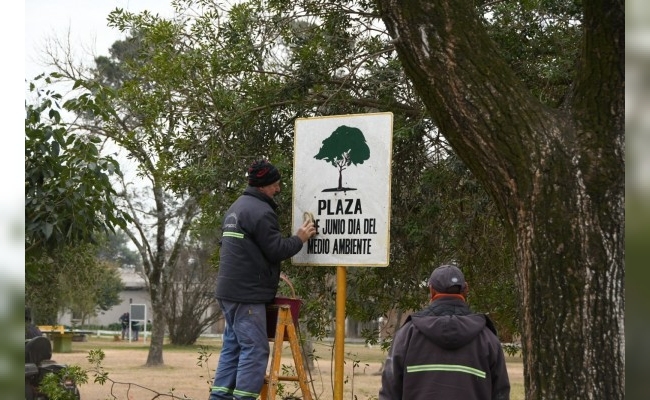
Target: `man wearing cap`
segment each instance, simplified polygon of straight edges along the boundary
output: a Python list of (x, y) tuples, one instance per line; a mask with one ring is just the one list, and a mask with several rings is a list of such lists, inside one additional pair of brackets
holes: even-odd
[(379, 392), (379, 400), (461, 399), (466, 400), (509, 400), (510, 386), (503, 350), (492, 322), (486, 315), (473, 313), (465, 302), (468, 286), (460, 269), (454, 265), (442, 265), (434, 270), (428, 281), (431, 302), (428, 307), (409, 316), (404, 324), (395, 334), (382, 375), (382, 386)]
[(216, 285), (216, 297), (224, 316), (226, 323), (223, 339), (223, 345), (210, 394), (209, 400), (226, 399), (257, 399), (264, 382), (269, 354), (269, 346), (266, 328), (266, 304), (271, 303), (277, 292), (280, 276), (281, 261), (289, 258), (298, 253), (304, 244), (316, 231), (312, 222), (306, 220), (292, 237), (283, 237), (279, 226), (274, 198), (280, 191), (280, 174), (277, 168), (266, 160), (254, 161), (248, 170), (248, 186), (243, 193), (227, 210), (223, 221), (219, 268)]

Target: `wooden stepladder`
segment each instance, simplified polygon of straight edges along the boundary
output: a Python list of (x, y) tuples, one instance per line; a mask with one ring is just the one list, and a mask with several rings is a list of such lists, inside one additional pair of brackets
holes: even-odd
[[(313, 400), (309, 388), (309, 383), (303, 362), (303, 357), (296, 330), (291, 314), (289, 305), (282, 304), (277, 306), (279, 307), (275, 337), (268, 339), (274, 342), (271, 358), (270, 374), (266, 376), (260, 397), (261, 400), (275, 400), (276, 396), (278, 383), (281, 381), (289, 381), (298, 382), (303, 396), (303, 400)], [(283, 344), (285, 340), (289, 341), (297, 374), (296, 376), (281, 376), (279, 374)]]

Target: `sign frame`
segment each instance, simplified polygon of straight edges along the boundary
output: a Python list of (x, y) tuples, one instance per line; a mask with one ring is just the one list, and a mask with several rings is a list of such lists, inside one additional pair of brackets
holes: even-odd
[(295, 123), (294, 142), (292, 222), (294, 232), (311, 213), (316, 222), (318, 234), (304, 245), (300, 252), (291, 258), (292, 264), (307, 266), (356, 266), (385, 267), (389, 265), (390, 245), (392, 139), (393, 116), (391, 112), (340, 115), (297, 119)]

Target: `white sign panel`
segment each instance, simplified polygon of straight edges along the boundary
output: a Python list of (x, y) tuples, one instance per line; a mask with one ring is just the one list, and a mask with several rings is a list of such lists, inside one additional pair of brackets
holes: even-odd
[(390, 203), (391, 199), (392, 113), (373, 113), (297, 119), (295, 125), (295, 143), (293, 179), (293, 231), (302, 224), (306, 214), (311, 213), (315, 219), (318, 234), (307, 242), (300, 252), (292, 258), (292, 263), (297, 265), (348, 266), (387, 266), (389, 262)]

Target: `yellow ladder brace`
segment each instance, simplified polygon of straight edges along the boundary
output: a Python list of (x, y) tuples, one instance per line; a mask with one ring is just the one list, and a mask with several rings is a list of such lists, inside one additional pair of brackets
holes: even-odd
[[(261, 400), (275, 400), (277, 390), (277, 386), (280, 381), (298, 381), (303, 395), (303, 400), (312, 400), (307, 377), (303, 362), (302, 353), (291, 314), (289, 305), (279, 305), (276, 331), (275, 338), (270, 340), (274, 342), (272, 353), (270, 373), (266, 376), (260, 397)], [(293, 357), (297, 376), (283, 376), (279, 375), (283, 342), (288, 339)]]

